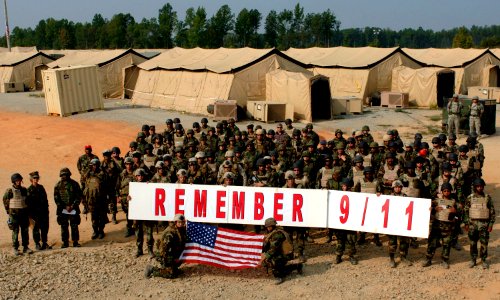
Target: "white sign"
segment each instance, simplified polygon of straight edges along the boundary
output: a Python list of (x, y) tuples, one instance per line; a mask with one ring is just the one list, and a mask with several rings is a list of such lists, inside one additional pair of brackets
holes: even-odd
[(162, 221), (173, 220), (174, 215), (178, 213), (184, 214), (188, 220), (197, 222), (263, 225), (265, 218), (274, 217), (281, 226), (318, 227), (327, 228), (327, 190), (312, 190), (273, 188), (263, 188), (232, 186), (194, 185), (150, 183), (130, 183), (130, 192), (131, 200), (129, 204), (129, 219), (158, 220)]
[(431, 201), (428, 199), (401, 197), (339, 191), (249, 187), (153, 183), (140, 183), (132, 182), (130, 188), (129, 219), (171, 221), (176, 213), (184, 214), (188, 220), (197, 222), (263, 225), (265, 218), (274, 217), (280, 226), (314, 227), (340, 229), (427, 238), (428, 236)]
[(330, 228), (379, 233), (394, 235), (428, 238), (431, 199), (402, 197), (362, 193), (335, 191), (329, 191), (328, 198), (328, 227)]

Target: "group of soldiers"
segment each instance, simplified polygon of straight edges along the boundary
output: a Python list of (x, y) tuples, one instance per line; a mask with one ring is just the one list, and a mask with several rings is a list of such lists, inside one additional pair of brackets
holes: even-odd
[[(487, 245), (495, 214), (491, 197), (485, 194), (481, 171), (485, 160), (483, 147), (474, 131), (469, 135), (463, 145), (456, 145), (457, 136), (441, 134), (433, 138), (430, 146), (418, 132), (412, 141), (403, 143), (396, 129), (387, 131), (380, 144), (375, 142), (367, 125), (349, 135), (338, 129), (331, 141), (321, 140), (310, 123), (298, 130), (290, 119), (270, 130), (250, 124), (240, 130), (234, 119), (217, 123), (215, 127), (210, 127), (206, 118), (186, 129), (179, 119), (166, 119), (166, 129), (158, 133), (155, 125), (143, 125), (123, 157), (118, 146), (102, 152), (102, 160), (92, 153), (91, 145), (85, 146), (85, 152), (78, 160), (77, 166), (80, 173), (80, 185), (74, 181), (68, 168), (61, 169), (61, 181), (56, 184), (54, 194), (64, 248), (68, 246), (68, 224), (71, 228), (73, 245), (78, 246), (79, 203), (83, 201), (84, 213), (90, 213), (94, 232), (92, 238), (104, 238), (104, 225), (109, 222), (108, 213), (115, 224), (119, 202), (127, 220), (125, 236), (137, 235), (137, 256), (143, 255), (144, 230), (146, 234), (148, 253), (155, 257), (153, 233), (154, 228), (163, 225), (148, 221), (132, 221), (128, 218), (129, 182), (176, 183), (339, 190), (433, 199), (426, 265), (431, 265), (436, 247), (443, 246), (442, 265), (448, 269), (450, 247), (461, 249), (458, 239), (464, 225), (471, 242), (471, 267), (475, 266), (478, 255), (486, 269)], [(341, 263), (345, 251), (351, 264), (357, 264), (356, 245), (366, 243), (366, 234), (343, 230), (328, 230), (328, 243), (336, 236), (335, 263)], [(405, 264), (412, 264), (407, 258), (409, 246), (419, 247), (414, 238), (389, 236), (390, 267), (397, 267), (395, 256), (399, 245), (400, 261)], [(310, 230), (306, 228), (284, 228), (283, 232), (292, 237), (299, 261), (305, 262), (304, 250)], [(18, 193), (8, 192), (20, 188), (20, 181), (12, 177), (13, 187), (6, 192), (4, 203), (12, 221), (16, 220), (15, 213)], [(31, 202), (34, 182), (25, 196), (27, 204)], [(373, 234), (373, 242), (378, 246), (382, 245), (379, 235)], [(279, 278), (283, 278), (283, 269), (274, 273)], [(476, 247), (479, 240), (481, 244), (479, 255)], [(272, 257), (267, 257), (265, 261), (272, 262)], [(272, 232), (276, 225), (268, 226)]]

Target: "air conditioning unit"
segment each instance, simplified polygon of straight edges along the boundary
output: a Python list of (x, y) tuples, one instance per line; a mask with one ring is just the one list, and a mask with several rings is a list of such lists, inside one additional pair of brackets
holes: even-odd
[(361, 114), (363, 111), (363, 106), (362, 99), (356, 98), (350, 98), (352, 99), (347, 99), (346, 104), (347, 109), (348, 113), (355, 114)]
[(214, 118), (212, 118), (216, 121), (228, 120), (232, 118), (236, 119), (237, 121), (237, 104), (235, 100), (217, 100), (214, 104)]
[(405, 108), (409, 106), (409, 95), (408, 93), (396, 92), (383, 91), (381, 94), (381, 105), (382, 107), (395, 108)]
[(23, 92), (24, 90), (24, 86), (23, 82), (6, 82), (8, 83), (4, 83), (4, 91), (5, 93), (18, 92)]
[(294, 110), (294, 106), (283, 102), (271, 101), (247, 101), (247, 110), (249, 117), (253, 118), (253, 119), (265, 122), (272, 122), (283, 121), (286, 119), (293, 119)]

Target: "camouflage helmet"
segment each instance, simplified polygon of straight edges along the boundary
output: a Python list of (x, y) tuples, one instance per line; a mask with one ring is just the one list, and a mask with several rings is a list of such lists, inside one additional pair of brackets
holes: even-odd
[(150, 127), (149, 125), (145, 124), (143, 126), (142, 124), (141, 130), (144, 131), (149, 131)]
[(443, 183), (441, 186), (441, 191), (448, 190), (448, 191), (452, 191), (453, 189), (451, 184), (446, 182), (447, 183)]
[(265, 164), (265, 160), (263, 158), (259, 158), (256, 163), (257, 166), (264, 166)]
[(200, 124), (197, 122), (193, 122), (192, 127), (195, 128), (200, 128)]
[(372, 167), (368, 166), (363, 169), (363, 174), (372, 173), (374, 173), (374, 171)]
[(349, 178), (345, 178), (341, 180), (341, 185), (345, 185), (349, 187), (351, 184), (351, 182)]
[(154, 148), (152, 144), (148, 143), (144, 146), (145, 151), (146, 150), (153, 150), (153, 148)]
[(100, 163), (99, 159), (95, 158), (91, 160), (89, 164), (92, 165), (94, 165), (99, 166), (100, 164)]
[(455, 153), (450, 153), (448, 156), (449, 161), (458, 161), (458, 155)]
[(472, 100), (479, 100), (479, 97), (478, 96), (474, 96), (473, 95)]
[(182, 214), (176, 214), (174, 217), (173, 221), (176, 222), (181, 222), (185, 221), (185, 216)]
[(183, 177), (187, 176), (187, 171), (184, 169), (179, 169), (176, 174), (178, 176), (185, 176)]
[(231, 161), (227, 160), (225, 160), (222, 164), (223, 167), (232, 167), (233, 165), (233, 163)]
[(275, 218), (271, 217), (265, 220), (264, 226), (266, 227), (270, 227), (277, 226), (277, 222), (276, 222)]
[(362, 156), (360, 155), (356, 155), (353, 160), (354, 163), (362, 163), (364, 160)]
[(14, 183), (17, 181), (22, 180), (23, 180), (23, 178), (19, 173), (15, 173), (11, 175), (11, 182)]
[(376, 142), (371, 142), (370, 144), (370, 148), (378, 148), (379, 146), (380, 145)]
[(167, 119), (166, 119), (165, 123), (168, 124), (173, 124), (173, 120), (169, 118)]
[(124, 160), (124, 164), (133, 164), (133, 160), (132, 157), (126, 157)]
[(204, 118), (201, 119), (200, 123), (204, 124), (208, 123), (208, 119), (204, 117)]
[(473, 186), (475, 186), (480, 185), (485, 186), (485, 184), (484, 180), (480, 178), (476, 178), (473, 182)]
[(368, 125), (364, 125), (361, 130), (364, 131), (370, 131), (370, 129)]
[(230, 150), (229, 150), (225, 152), (225, 157), (234, 157), (234, 151)]
[(186, 134), (194, 134), (194, 130), (192, 129), (188, 129), (186, 132)]
[(180, 119), (177, 117), (173, 119), (173, 123), (177, 123), (177, 124), (181, 123)]
[(132, 154), (132, 157), (135, 158), (140, 158), (142, 157), (142, 153), (138, 151), (134, 151)]
[(399, 180), (395, 180), (394, 182), (393, 180), (392, 186), (393, 188), (397, 186), (400, 187), (404, 186), (403, 185), (401, 181)]
[(224, 179), (233, 179), (234, 181), (235, 177), (234, 173), (230, 172), (225, 172), (223, 176)]
[(459, 152), (462, 152), (467, 153), (469, 151), (469, 147), (466, 145), (460, 145), (458, 148)]
[(286, 171), (285, 176), (285, 178), (286, 180), (295, 179), (295, 173), (293, 171), (289, 170), (290, 171)]
[(137, 138), (144, 138), (147, 136), (143, 133), (145, 132), (140, 131), (142, 132), (140, 132), (137, 134)]
[(197, 159), (195, 157), (191, 157), (190, 159), (189, 157), (188, 164), (191, 165), (197, 165)]
[(114, 147), (110, 150), (114, 153), (119, 154), (117, 155), (121, 154), (121, 151), (119, 147), (116, 146)]
[(102, 152), (103, 156), (111, 156), (112, 152), (112, 151), (111, 149), (107, 149)]
[(306, 126), (307, 129), (313, 129), (313, 124), (312, 123), (308, 123)]
[(158, 161), (155, 166), (155, 168), (160, 169), (164, 168), (164, 164), (165, 165), (163, 161)]
[(30, 179), (35, 179), (40, 178), (39, 172), (38, 171), (34, 171), (29, 174), (30, 175)]
[(201, 151), (200, 151), (195, 154), (195, 158), (198, 159), (205, 158), (205, 152)]
[(146, 174), (145, 170), (141, 168), (138, 168), (138, 169), (134, 171), (134, 176), (145, 176)]
[(446, 162), (442, 163), (441, 167), (442, 171), (451, 171), (452, 167), (450, 163), (449, 162)]
[(336, 129), (335, 132), (335, 134), (339, 134), (337, 133), (343, 134), (343, 131), (340, 129)]
[(60, 173), (60, 177), (65, 176), (71, 176), (72, 174), (70, 170), (68, 170), (70, 169), (66, 167), (61, 169), (59, 175)]
[(129, 147), (132, 148), (137, 148), (138, 147), (138, 143), (136, 141), (132, 141), (131, 143), (130, 141)]

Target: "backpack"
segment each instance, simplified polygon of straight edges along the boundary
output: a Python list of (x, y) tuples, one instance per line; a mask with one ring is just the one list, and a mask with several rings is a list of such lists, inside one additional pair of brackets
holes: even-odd
[(282, 255), (289, 260), (293, 259), (294, 257), (294, 251), (293, 242), (290, 236), (285, 230), (281, 229), (277, 229), (277, 233), (278, 232), (282, 233), (285, 237), (285, 239), (282, 243), (281, 247), (282, 249)]

